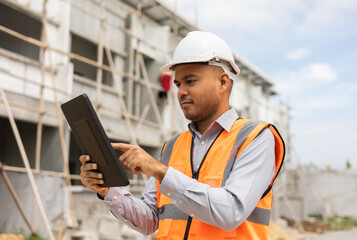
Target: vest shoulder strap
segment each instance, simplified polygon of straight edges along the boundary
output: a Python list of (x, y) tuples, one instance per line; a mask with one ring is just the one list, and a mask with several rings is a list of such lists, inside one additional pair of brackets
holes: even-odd
[(170, 139), (164, 144), (160, 159), (160, 162), (165, 164), (168, 165), (170, 158), (175, 143), (180, 134), (178, 134)]
[(238, 153), (239, 152), (245, 148), (245, 147), (242, 149), (243, 144), (245, 143), (248, 137), (252, 132), (260, 123), (261, 122), (249, 120), (251, 121), (246, 122), (238, 133), (234, 143), (233, 147), (229, 156), (229, 161), (228, 159), (226, 167), (225, 169), (222, 183), (222, 187), (224, 186), (227, 179), (233, 167), (236, 158)]

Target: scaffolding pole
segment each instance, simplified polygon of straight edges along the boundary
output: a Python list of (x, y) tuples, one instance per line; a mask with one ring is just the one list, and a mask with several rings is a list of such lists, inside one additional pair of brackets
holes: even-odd
[[(104, 26), (105, 22), (104, 15), (104, 10), (105, 0), (101, 0), (100, 3), (100, 12), (99, 31), (98, 42), (97, 63), (99, 66), (103, 65), (103, 36), (105, 33)], [(97, 88), (97, 93), (96, 98), (98, 103), (99, 103), (96, 108), (97, 112), (100, 109), (101, 105), (100, 105), (102, 97), (102, 87), (103, 69), (101, 68), (97, 68), (97, 75), (96, 79), (97, 85), (96, 90)]]
[[(44, 94), (45, 72), (45, 53), (46, 49), (41, 47), (40, 58), (41, 63), (40, 67), (41, 73), (40, 95), (39, 113), (37, 125), (36, 142), (35, 163), (35, 169), (38, 170), (40, 169), (41, 147), (43, 127), (44, 105)], [(35, 223), (36, 215), (36, 201), (33, 201), (32, 212), (32, 223)], [(45, 21), (46, 15), (46, 8), (47, 0), (44, 0), (43, 2), (42, 21), (43, 24), (46, 20)], [(37, 185), (38, 187), (38, 181), (39, 175), (35, 175), (36, 186)], [(43, 41), (45, 32), (43, 32), (42, 39)]]
[(5, 183), (9, 190), (13, 198), (18, 209), (26, 224), (28, 226), (31, 233), (32, 234), (34, 233), (34, 229), (31, 224), (28, 218), (25, 213), (24, 208), (23, 208), (18, 196), (5, 171), (1, 162), (0, 160), (0, 171)]
[(18, 145), (23, 162), (25, 166), (30, 183), (41, 214), (45, 225), (45, 227), (49, 236), (50, 240), (54, 240), (55, 239), (52, 231), (47, 217), (45, 211), (35, 180), (33, 175), (31, 171), (29, 161), (23, 144), (13, 115), (9, 106), (7, 100), (5, 93), (2, 87), (0, 87), (0, 91), (7, 114), (9, 118), (10, 123)]

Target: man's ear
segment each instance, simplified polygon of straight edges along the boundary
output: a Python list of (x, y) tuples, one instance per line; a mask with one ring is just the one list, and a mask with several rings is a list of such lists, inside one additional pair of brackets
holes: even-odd
[(224, 72), (223, 72), (220, 77), (220, 82), (222, 87), (227, 88), (230, 86), (230, 78), (228, 74)]

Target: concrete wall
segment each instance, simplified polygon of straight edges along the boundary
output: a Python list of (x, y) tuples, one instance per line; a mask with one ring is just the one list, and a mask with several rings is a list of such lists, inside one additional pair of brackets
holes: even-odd
[(342, 216), (357, 217), (357, 207), (353, 204), (357, 198), (357, 170), (312, 170), (310, 171), (303, 171), (303, 177), (305, 178), (305, 182), (301, 181), (299, 182), (300, 194), (305, 197), (307, 214), (320, 214), (328, 216), (334, 216), (332, 215)]
[[(357, 207), (353, 204), (357, 198), (357, 172), (355, 169), (343, 170), (326, 170), (306, 169), (300, 168), (286, 171), (283, 175), (283, 179), (278, 179), (275, 190), (275, 195), (273, 209), (274, 220), (280, 217), (285, 217), (291, 219), (297, 218), (303, 220), (310, 216), (320, 216), (327, 218), (336, 216), (357, 218)], [(287, 198), (282, 197), (283, 192)]]
[[(68, 208), (68, 205), (64, 179), (40, 175), (38, 179), (38, 187), (42, 202), (46, 211), (47, 218), (49, 219), (52, 228), (55, 229), (59, 227), (54, 225), (51, 221), (54, 219), (66, 209)], [(23, 173), (7, 172), (8, 176), (18, 196), (27, 216), (30, 220), (34, 227), (35, 232), (41, 236), (47, 236), (47, 234), (43, 220), (37, 207), (35, 212), (32, 211), (34, 198), (32, 190), (27, 175)], [(27, 236), (31, 233), (29, 230), (18, 210), (13, 199), (2, 178), (1, 177), (0, 184), (0, 227), (0, 231), (12, 233), (22, 233)]]

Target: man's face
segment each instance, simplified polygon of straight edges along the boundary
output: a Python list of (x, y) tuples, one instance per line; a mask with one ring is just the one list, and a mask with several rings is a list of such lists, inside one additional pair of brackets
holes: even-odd
[(199, 122), (209, 120), (214, 120), (219, 116), (216, 116), (220, 102), (219, 87), (219, 73), (215, 67), (201, 64), (185, 64), (183, 65), (178, 65), (175, 70), (175, 78), (174, 82), (178, 89), (177, 97), (186, 118), (192, 121)]

